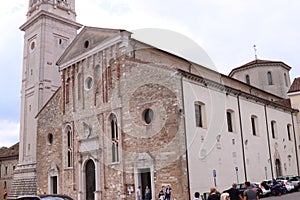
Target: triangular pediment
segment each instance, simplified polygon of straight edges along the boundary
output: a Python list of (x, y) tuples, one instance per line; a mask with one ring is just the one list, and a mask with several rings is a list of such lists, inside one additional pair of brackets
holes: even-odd
[(88, 27), (84, 27), (69, 46), (64, 52), (60, 58), (58, 59), (57, 64), (59, 66), (64, 63), (69, 61), (91, 50), (100, 45), (111, 38), (118, 36), (121, 32), (125, 31), (121, 29), (110, 29), (102, 28)]

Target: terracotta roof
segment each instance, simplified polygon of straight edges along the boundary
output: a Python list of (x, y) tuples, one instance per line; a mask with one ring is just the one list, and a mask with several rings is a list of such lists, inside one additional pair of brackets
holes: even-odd
[(283, 100), (274, 101), (274, 102), (283, 106), (291, 108), (291, 104), (290, 99), (281, 99)]
[(16, 143), (16, 144), (8, 148), (4, 147), (0, 148), (0, 159), (3, 158), (11, 157), (14, 156), (18, 156), (19, 152), (19, 143)]
[(241, 69), (246, 68), (253, 65), (268, 65), (272, 64), (272, 65), (276, 64), (280, 64), (285, 66), (286, 67), (290, 70), (292, 68), (281, 61), (277, 61), (265, 60), (256, 59), (241, 66), (233, 69), (229, 74), (229, 76), (233, 75), (233, 73)]
[(296, 78), (295, 78), (288, 92), (289, 93), (293, 92), (297, 92), (300, 91), (300, 77)]

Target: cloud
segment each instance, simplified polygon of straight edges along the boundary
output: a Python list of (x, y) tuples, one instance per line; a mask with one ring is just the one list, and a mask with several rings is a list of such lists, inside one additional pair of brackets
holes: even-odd
[(20, 126), (18, 122), (11, 121), (0, 119), (0, 147), (6, 146), (4, 147), (9, 147), (13, 145), (19, 141), (19, 128)]

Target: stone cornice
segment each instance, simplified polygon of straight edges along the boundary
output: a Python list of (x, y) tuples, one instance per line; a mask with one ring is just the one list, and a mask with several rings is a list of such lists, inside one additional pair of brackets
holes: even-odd
[(299, 110), (291, 108), (269, 100), (262, 98), (235, 88), (228, 86), (212, 80), (208, 79), (202, 77), (179, 69), (179, 73), (184, 77), (191, 80), (201, 83), (204, 87), (217, 89), (226, 93), (226, 95), (240, 96), (241, 97), (270, 106), (294, 113), (299, 112)]

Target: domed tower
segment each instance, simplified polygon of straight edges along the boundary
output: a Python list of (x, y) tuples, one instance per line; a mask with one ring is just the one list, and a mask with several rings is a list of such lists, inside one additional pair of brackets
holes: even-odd
[(285, 99), (288, 98), (287, 93), (291, 85), (289, 72), (291, 67), (280, 61), (261, 60), (257, 59), (239, 67), (235, 68), (230, 72), (229, 77), (231, 77), (263, 90)]
[(41, 109), (61, 84), (60, 74), (55, 63), (59, 57), (75, 37), (79, 28), (81, 28), (80, 24), (76, 23), (75, 0), (29, 0), (29, 4), (26, 22), (20, 28), (24, 33), (23, 66), (22, 78), (21, 101), (20, 132), (19, 164), (16, 169), (14, 174), (14, 178), (9, 196), (12, 199), (18, 195), (27, 194), (34, 194), (37, 192), (36, 183), (36, 152), (37, 154), (36, 143), (37, 123), (35, 117)]

